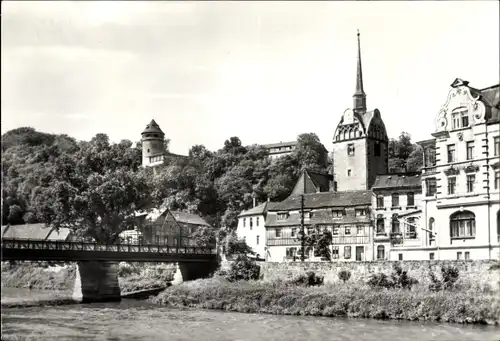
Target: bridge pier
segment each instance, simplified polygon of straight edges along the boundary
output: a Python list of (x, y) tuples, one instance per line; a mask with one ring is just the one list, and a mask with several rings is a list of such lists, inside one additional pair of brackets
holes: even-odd
[(121, 293), (118, 280), (118, 263), (109, 261), (77, 261), (76, 275), (73, 295), (73, 299), (82, 303), (120, 301), (121, 299)]
[(218, 266), (218, 262), (214, 260), (215, 261), (209, 262), (178, 262), (176, 271), (173, 278), (172, 285), (176, 285), (186, 281), (196, 280), (202, 278), (207, 278), (216, 270)]

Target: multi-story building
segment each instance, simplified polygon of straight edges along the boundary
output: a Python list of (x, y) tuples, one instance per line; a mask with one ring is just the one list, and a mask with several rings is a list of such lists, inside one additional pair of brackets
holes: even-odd
[(433, 240), (428, 231), (420, 230), (422, 210), (420, 209), (422, 196), (421, 173), (403, 173), (397, 174), (378, 175), (372, 188), (373, 195), (372, 207), (374, 214), (374, 241), (375, 259), (380, 260), (408, 260), (405, 256), (406, 250), (411, 249), (417, 249), (427, 246)]
[(276, 203), (266, 202), (248, 210), (241, 212), (238, 217), (238, 223), (236, 233), (239, 238), (245, 240), (247, 245), (251, 247), (254, 252), (257, 259), (261, 259), (265, 257), (266, 245), (266, 234), (265, 223), (268, 210), (273, 207)]
[(175, 154), (169, 152), (165, 150), (165, 145), (164, 141), (165, 135), (157, 123), (153, 119), (146, 127), (144, 131), (141, 133), (142, 153), (142, 167), (153, 167), (160, 166), (164, 164), (165, 159), (170, 159), (185, 158), (185, 156)]
[[(467, 81), (456, 79), (452, 84), (445, 103), (436, 117), (436, 132), (432, 134), (435, 139), (419, 142), (424, 149), (424, 166), (422, 172), (422, 181), (423, 195), (421, 228), (435, 232), (435, 239), (432, 244), (422, 249), (417, 256), (408, 257), (422, 259), (499, 259), (499, 240), (500, 236), (499, 215), (500, 204), (499, 199), (500, 186), (499, 181), (500, 135), (499, 131), (500, 113), (499, 85), (479, 90), (469, 86)], [(422, 252), (428, 253), (425, 258)]]
[(267, 150), (269, 154), (269, 158), (272, 160), (286, 155), (290, 155), (295, 149), (298, 143), (297, 141), (293, 141), (289, 142), (282, 142), (270, 144), (266, 144), (262, 146)]

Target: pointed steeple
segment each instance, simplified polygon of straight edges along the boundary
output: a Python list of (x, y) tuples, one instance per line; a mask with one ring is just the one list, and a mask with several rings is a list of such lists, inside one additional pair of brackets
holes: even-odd
[(353, 96), (353, 108), (355, 111), (364, 112), (366, 111), (366, 95), (363, 88), (362, 66), (361, 63), (360, 40), (360, 34), (358, 29), (357, 33), (358, 47), (357, 65), (356, 84), (356, 88), (355, 93)]

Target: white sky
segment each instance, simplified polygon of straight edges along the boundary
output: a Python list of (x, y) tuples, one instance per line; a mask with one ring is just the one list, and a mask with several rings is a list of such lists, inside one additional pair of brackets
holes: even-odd
[(499, 83), (499, 1), (353, 2), (111, 2), (8, 2), (2, 1), (2, 36), (1, 86), (2, 133), (21, 126), (31, 126), (40, 131), (67, 134), (86, 141), (99, 132), (107, 133), (112, 140), (129, 139), (137, 142), (146, 124), (154, 117), (171, 141), (171, 151), (186, 154), (193, 144), (203, 144), (211, 150), (219, 149), (228, 137), (237, 136), (246, 144), (294, 140), (299, 133), (315, 132), (329, 151), (335, 129), (345, 109), (352, 106), (356, 69), (356, 28), (360, 29), (364, 83), (368, 109), (380, 109), (390, 137), (397, 137), (402, 130), (410, 133), (414, 141), (428, 138), (434, 130), (434, 117), (444, 103), (451, 83), (457, 77), (470, 81), (471, 86), (482, 88)]

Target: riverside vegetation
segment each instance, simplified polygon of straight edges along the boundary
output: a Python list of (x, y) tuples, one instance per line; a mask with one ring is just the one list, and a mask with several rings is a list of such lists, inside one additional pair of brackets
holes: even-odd
[(479, 291), (467, 283), (467, 279), (459, 277), (459, 271), (452, 267), (442, 267), (440, 275), (430, 273), (431, 284), (426, 286), (396, 265), (392, 274), (373, 274), (366, 283), (357, 282), (353, 283), (349, 282), (350, 274), (347, 270), (339, 272), (339, 282), (335, 284), (323, 284), (323, 278), (312, 272), (305, 273), (287, 281), (267, 282), (259, 279), (258, 265), (244, 257), (238, 257), (232, 265), (230, 271), (219, 271), (213, 278), (193, 281), (168, 288), (156, 297), (151, 298), (152, 302), (173, 307), (190, 307), (252, 313), (284, 314), (288, 315), (361, 317), (383, 319), (425, 320), (460, 323), (500, 324), (500, 298), (486, 287)]

